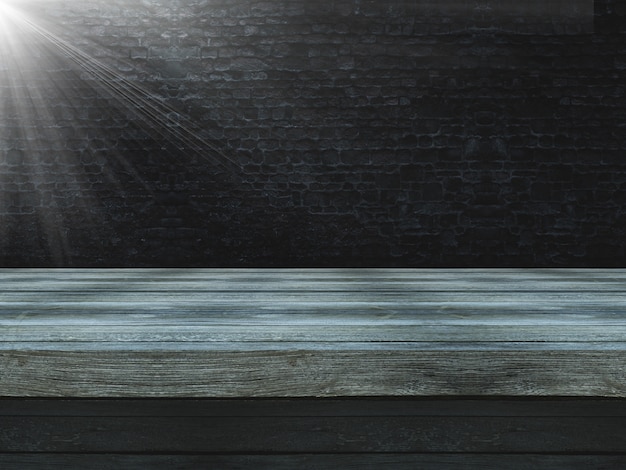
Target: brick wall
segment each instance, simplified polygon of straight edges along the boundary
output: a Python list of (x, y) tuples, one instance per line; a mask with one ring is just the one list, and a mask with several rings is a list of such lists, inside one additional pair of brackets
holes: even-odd
[(0, 62), (0, 262), (6, 266), (51, 265), (86, 266), (297, 266), (301, 265), (468, 266), (624, 266), (626, 237), (626, 9), (615, 1), (515, 1), (287, 0), (32, 0), (19, 3), (32, 23), (43, 28), (39, 33), (18, 20), (3, 28)]

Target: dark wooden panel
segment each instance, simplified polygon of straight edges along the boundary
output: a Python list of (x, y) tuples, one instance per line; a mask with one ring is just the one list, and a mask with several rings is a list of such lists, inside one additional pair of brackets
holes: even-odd
[(213, 418), (143, 417), (139, 418), (117, 417), (3, 417), (0, 432), (0, 452), (140, 452), (153, 453), (162, 452), (257, 453), (264, 452), (284, 453), (402, 452), (417, 453), (438, 452), (531, 453), (552, 452), (571, 453), (620, 452), (626, 449), (626, 420), (622, 417), (557, 417), (463, 417), (217, 417)]
[(98, 400), (88, 399), (73, 400), (63, 399), (0, 399), (0, 417), (28, 417), (202, 417), (405, 417), (409, 416), (456, 417), (626, 417), (626, 399), (561, 399), (551, 398), (529, 399), (448, 399), (422, 398), (388, 399), (237, 399), (225, 400), (211, 399), (172, 399), (168, 400), (152, 399), (102, 399)]
[(626, 401), (611, 399), (516, 399), (498, 400), (476, 399), (452, 400), (421, 399), (282, 400), (0, 400), (0, 466), (3, 470), (94, 469), (252, 469), (377, 469), (381, 468), (433, 470), (478, 469), (547, 470), (618, 469), (626, 467)]
[(156, 470), (195, 470), (204, 469), (227, 470), (377, 470), (385, 469), (396, 470), (588, 470), (615, 470), (626, 468), (626, 455), (486, 455), (466, 454), (456, 455), (442, 454), (415, 455), (399, 454), (286, 455), (163, 455), (154, 456), (144, 455), (94, 455), (22, 454), (0, 455), (0, 467), (4, 470)]

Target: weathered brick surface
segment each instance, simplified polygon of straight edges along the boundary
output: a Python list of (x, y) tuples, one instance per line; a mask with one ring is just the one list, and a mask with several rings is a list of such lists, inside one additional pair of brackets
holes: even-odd
[(0, 69), (0, 260), (3, 265), (125, 265), (246, 266), (262, 265), (545, 266), (624, 265), (626, 238), (626, 12), (620, 1), (595, 1), (595, 19), (588, 0), (566, 2), (346, 0), (117, 0), (23, 1), (34, 21), (58, 37), (45, 39), (27, 29), (2, 36)]

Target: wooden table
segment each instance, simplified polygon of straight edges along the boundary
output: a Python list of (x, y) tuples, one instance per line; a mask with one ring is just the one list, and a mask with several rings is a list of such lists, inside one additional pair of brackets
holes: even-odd
[(626, 270), (576, 269), (252, 269), (10, 269), (0, 270), (0, 397), (0, 468), (80, 468), (98, 461), (101, 468), (482, 468), (626, 468), (626, 370)]
[(626, 396), (626, 271), (588, 270), (326, 270), (156, 270), (126, 269), (122, 270), (5, 270), (0, 272), (0, 371), (0, 395), (27, 397), (326, 397), (349, 396)]

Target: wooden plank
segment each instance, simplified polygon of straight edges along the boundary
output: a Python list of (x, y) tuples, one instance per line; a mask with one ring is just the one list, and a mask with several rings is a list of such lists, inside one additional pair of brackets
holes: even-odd
[(0, 399), (0, 422), (4, 416), (19, 417), (23, 416), (52, 417), (256, 417), (402, 417), (416, 416), (439, 417), (595, 417), (626, 417), (626, 399), (566, 399), (544, 398), (499, 399), (385, 398), (377, 399), (365, 398), (353, 399), (175, 399), (108, 399), (104, 400), (84, 399), (5, 399)]
[(376, 342), (435, 342), (439, 343), (504, 342), (516, 343), (527, 342), (582, 343), (595, 342), (622, 342), (626, 336), (626, 325), (586, 325), (582, 324), (564, 325), (509, 325), (421, 325), (417, 322), (394, 325), (333, 325), (323, 326), (302, 324), (298, 325), (266, 324), (246, 328), (242, 325), (152, 326), (130, 325), (70, 325), (66, 324), (40, 325), (25, 322), (19, 328), (7, 327), (2, 333), (2, 340), (7, 347), (9, 343), (82, 343), (86, 342), (109, 343), (184, 343), (205, 343), (224, 342), (228, 343), (271, 342), (300, 343), (313, 342), (353, 342), (357, 343)]
[(206, 313), (188, 314), (154, 313), (150, 314), (116, 313), (69, 315), (58, 313), (34, 314), (24, 313), (19, 316), (5, 316), (2, 321), (2, 332), (27, 330), (31, 327), (78, 327), (82, 326), (101, 327), (126, 327), (131, 328), (168, 327), (237, 326), (258, 328), (288, 326), (301, 327), (330, 326), (424, 326), (428, 327), (449, 326), (501, 326), (514, 327), (551, 326), (597, 326), (616, 327), (625, 325), (623, 316), (609, 313), (592, 315), (564, 314), (493, 314), (477, 312), (471, 315), (459, 315), (446, 313), (434, 314), (430, 313), (410, 314), (372, 314), (332, 315), (323, 313), (312, 315), (293, 315), (281, 313), (257, 314), (216, 314)]
[(121, 350), (79, 350), (74, 351), (6, 350), (0, 351), (0, 395), (10, 397), (198, 397), (322, 397), (345, 396), (591, 396), (626, 397), (626, 353), (625, 349), (589, 350), (505, 350), (424, 350), (391, 348), (340, 350), (330, 348), (317, 350), (288, 348), (281, 350), (179, 350), (174, 343), (172, 349), (162, 352), (147, 349), (143, 351)]
[[(287, 469), (355, 468), (434, 469), (557, 469), (621, 468), (626, 462), (623, 450), (626, 401), (605, 399), (477, 400), (410, 399), (406, 400), (42, 400), (20, 400), (2, 399), (0, 403), (0, 449), (13, 445), (11, 454), (0, 454), (0, 466), (4, 469), (134, 469), (154, 468)], [(370, 453), (378, 449), (398, 448), (414, 450), (445, 447), (445, 451), (420, 453)], [(515, 453), (465, 453), (464, 449), (515, 449)], [(115, 453), (115, 449), (143, 449), (141, 455)], [(72, 454), (39, 452), (35, 449), (71, 449)], [(262, 453), (236, 453), (257, 445), (264, 446)], [(228, 454), (211, 453), (219, 446), (229, 446)], [(580, 454), (595, 445), (603, 449), (585, 456)], [(367, 449), (366, 453), (344, 453), (344, 449)], [(322, 449), (339, 449), (340, 453), (314, 453)], [(543, 449), (541, 453), (525, 453), (529, 448)], [(184, 450), (201, 446), (199, 453)], [(282, 454), (287, 448), (299, 453)], [(173, 448), (180, 449), (174, 454), (167, 454)], [(145, 454), (157, 450), (159, 455)]]
[(286, 313), (225, 313), (213, 312), (209, 311), (204, 312), (184, 313), (159, 312), (145, 313), (111, 313), (93, 314), (86, 312), (71, 315), (61, 312), (32, 313), (24, 310), (21, 314), (0, 314), (2, 325), (6, 327), (13, 327), (42, 325), (49, 326), (59, 325), (78, 326), (83, 325), (94, 326), (123, 325), (131, 327), (146, 326), (161, 326), (244, 325), (254, 326), (273, 325), (295, 326), (366, 325), (424, 325), (428, 326), (447, 325), (519, 325), (523, 326), (542, 325), (624, 325), (623, 315), (606, 312), (599, 312), (592, 314), (515, 313), (487, 312), (481, 311), (456, 313), (450, 310), (438, 312), (427, 310), (413, 313), (381, 312), (360, 312), (348, 313), (339, 311), (297, 315)]
[(24, 304), (31, 307), (43, 299), (54, 307), (76, 307), (82, 305), (90, 306), (94, 304), (105, 306), (117, 307), (124, 303), (153, 305), (161, 302), (165, 305), (188, 304), (192, 306), (203, 306), (206, 302), (226, 307), (233, 302), (248, 307), (258, 303), (299, 303), (305, 305), (318, 305), (331, 307), (338, 302), (348, 306), (365, 307), (371, 302), (383, 305), (421, 305), (425, 307), (455, 305), (481, 306), (490, 303), (496, 308), (504, 308), (515, 302), (550, 306), (557, 307), (563, 303), (573, 305), (580, 303), (598, 304), (602, 306), (613, 303), (617, 306), (624, 306), (626, 302), (626, 293), (622, 291), (568, 292), (561, 291), (555, 292), (511, 291), (505, 292), (473, 291), (389, 291), (359, 292), (355, 290), (324, 292), (324, 297), (320, 297), (320, 292), (309, 290), (303, 290), (292, 292), (280, 290), (253, 291), (241, 286), (238, 291), (197, 290), (190, 292), (179, 290), (174, 286), (163, 292), (148, 291), (134, 292), (126, 292), (122, 290), (84, 290), (79, 287), (77, 291), (37, 291), (3, 292), (1, 305), (9, 308), (15, 305)]
[(2, 284), (10, 291), (24, 290), (29, 291), (93, 289), (117, 289), (121, 286), (125, 291), (142, 290), (158, 290), (165, 286), (190, 291), (207, 288), (207, 282), (212, 290), (239, 290), (245, 285), (250, 291), (274, 289), (279, 285), (281, 290), (301, 292), (309, 289), (326, 292), (338, 290), (373, 292), (380, 290), (408, 291), (412, 289), (442, 291), (507, 291), (525, 290), (533, 292), (555, 290), (561, 291), (596, 290), (623, 291), (626, 280), (626, 270), (573, 269), (133, 269), (0, 269)]
[(626, 270), (459, 270), (341, 269), (309, 270), (124, 269), (90, 270), (21, 269), (0, 271), (0, 394), (8, 396), (146, 396), (155, 397), (320, 396), (488, 395), (625, 396), (626, 376), (623, 365), (626, 348)]
[(316, 313), (327, 312), (335, 314), (400, 313), (438, 312), (445, 313), (455, 310), (460, 313), (487, 312), (506, 314), (541, 312), (552, 313), (584, 313), (607, 312), (623, 314), (626, 310), (626, 295), (604, 293), (567, 295), (562, 293), (556, 294), (499, 295), (486, 293), (476, 294), (462, 293), (457, 295), (449, 293), (433, 295), (411, 293), (358, 295), (354, 293), (311, 294), (303, 293), (290, 295), (265, 293), (256, 294), (243, 291), (236, 295), (221, 295), (217, 293), (190, 294), (176, 293), (144, 293), (140, 295), (123, 295), (119, 293), (75, 294), (42, 293), (17, 295), (3, 294), (0, 304), (0, 309), (10, 314), (16, 312), (50, 313), (55, 312), (72, 314), (107, 312), (186, 313), (208, 312), (225, 313)]
[(165, 357), (170, 354), (182, 353), (191, 354), (215, 354), (241, 352), (247, 357), (256, 352), (266, 352), (279, 355), (288, 351), (307, 352), (316, 355), (322, 352), (352, 353), (356, 359), (371, 352), (374, 357), (382, 352), (395, 353), (411, 353), (415, 356), (425, 353), (436, 352), (441, 354), (476, 351), (483, 353), (504, 352), (516, 352), (522, 357), (530, 352), (550, 354), (566, 351), (570, 353), (585, 356), (589, 354), (618, 353), (626, 351), (626, 342), (553, 342), (493, 342), (471, 341), (454, 342), (448, 341), (372, 342), (342, 342), (328, 341), (310, 342), (271, 341), (263, 342), (257, 341), (232, 343), (224, 341), (214, 342), (182, 342), (178, 341), (166, 342), (97, 342), (90, 343), (70, 341), (71, 342), (56, 342), (0, 343), (0, 354), (6, 351), (10, 355), (17, 351), (14, 345), (18, 345), (17, 352), (62, 353), (74, 354), (83, 353), (87, 356), (113, 352), (124, 352), (130, 356), (145, 353), (155, 353)]
[(398, 417), (176, 417), (21, 417), (3, 417), (0, 432), (0, 453), (19, 452), (166, 453), (426, 453), (435, 452), (464, 453), (622, 453), (626, 448), (626, 420), (621, 417)]
[(255, 313), (243, 309), (230, 311), (216, 310), (209, 307), (171, 312), (155, 309), (128, 306), (123, 308), (128, 312), (107, 309), (83, 308), (76, 311), (58, 309), (55, 311), (42, 306), (40, 312), (24, 308), (17, 308), (0, 313), (2, 326), (17, 327), (29, 323), (47, 325), (108, 325), (168, 325), (237, 324), (253, 326), (267, 324), (300, 325), (320, 325), (407, 324), (433, 325), (444, 324), (508, 325), (577, 324), (624, 325), (624, 315), (619, 312), (613, 312), (598, 308), (591, 310), (582, 305), (573, 313), (552, 313), (549, 309), (545, 311), (526, 311), (522, 308), (512, 311), (483, 309), (425, 308), (404, 311), (393, 309), (387, 310), (373, 307), (369, 310), (359, 309), (352, 311), (345, 309), (321, 309), (317, 311), (290, 312), (285, 309)]
[(505, 454), (491, 455), (469, 454), (363, 454), (248, 455), (105, 455), (91, 454), (85, 455), (63, 454), (0, 454), (0, 465), (3, 470), (22, 470), (26, 469), (49, 470), (83, 470), (87, 468), (95, 470), (195, 470), (203, 468), (225, 470), (318, 470), (325, 469), (348, 470), (378, 470), (382, 469), (405, 470), (465, 470), (470, 469), (493, 470), (568, 470), (615, 469), (626, 468), (626, 455), (567, 455)]

